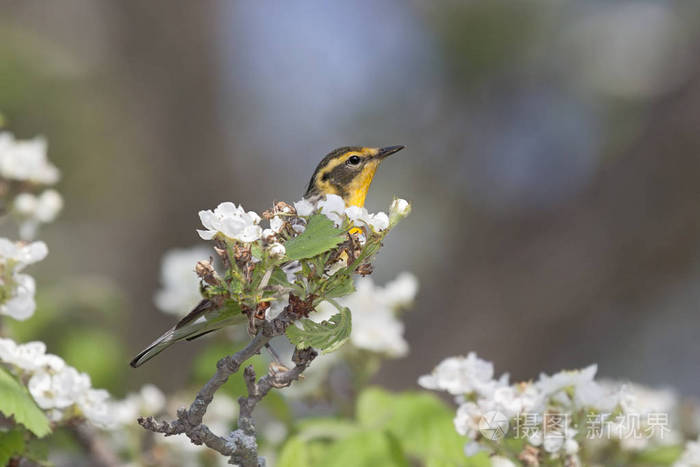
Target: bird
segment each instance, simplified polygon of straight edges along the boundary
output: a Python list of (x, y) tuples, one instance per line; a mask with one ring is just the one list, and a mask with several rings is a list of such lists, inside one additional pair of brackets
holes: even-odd
[[(320, 161), (312, 175), (303, 198), (313, 204), (328, 194), (338, 195), (344, 200), (346, 207), (353, 206), (363, 207), (371, 183), (379, 166), (385, 158), (405, 148), (403, 145), (377, 148), (357, 146), (344, 146), (333, 150)], [(193, 310), (136, 356), (130, 363), (133, 368), (138, 367), (175, 343), (184, 340), (189, 341), (224, 327), (245, 322), (248, 318), (235, 303), (227, 303), (225, 307), (213, 300), (204, 298)]]

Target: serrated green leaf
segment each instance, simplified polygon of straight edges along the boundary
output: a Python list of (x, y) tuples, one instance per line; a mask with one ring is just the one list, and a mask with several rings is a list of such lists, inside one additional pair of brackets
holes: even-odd
[(9, 462), (12, 457), (22, 454), (24, 452), (25, 446), (24, 437), (22, 431), (18, 430), (12, 430), (4, 432), (0, 432), (0, 465), (9, 465)]
[(317, 323), (309, 319), (304, 319), (298, 322), (303, 327), (291, 326), (287, 329), (286, 333), (289, 339), (297, 348), (301, 349), (309, 347), (320, 349), (325, 353), (329, 353), (339, 348), (350, 336), (352, 328), (351, 314), (349, 308), (343, 308), (342, 312), (336, 314), (331, 317), (329, 321), (324, 321)]
[(22, 425), (38, 437), (42, 437), (51, 432), (48, 420), (44, 413), (40, 410), (31, 396), (23, 386), (9, 373), (0, 367), (0, 412), (7, 417), (13, 417), (16, 422)]
[(316, 214), (309, 218), (305, 231), (298, 236), (291, 239), (285, 243), (286, 255), (289, 260), (297, 260), (305, 258), (310, 258), (325, 252), (333, 248), (345, 240), (345, 233), (342, 229), (336, 228), (333, 222), (324, 215), (320, 214)]

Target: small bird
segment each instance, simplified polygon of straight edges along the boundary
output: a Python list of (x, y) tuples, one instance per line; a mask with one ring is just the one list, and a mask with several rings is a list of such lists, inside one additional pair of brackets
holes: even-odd
[[(367, 193), (379, 165), (388, 156), (402, 150), (405, 146), (400, 145), (381, 148), (350, 146), (337, 148), (323, 158), (314, 171), (303, 199), (314, 203), (324, 196), (330, 194), (338, 195), (344, 200), (346, 206), (364, 206)], [(183, 340), (191, 340), (229, 325), (246, 322), (247, 318), (240, 310), (232, 309), (231, 304), (226, 308), (221, 307), (211, 300), (203, 299), (192, 311), (140, 353), (129, 363), (133, 367), (138, 367), (174, 343)]]

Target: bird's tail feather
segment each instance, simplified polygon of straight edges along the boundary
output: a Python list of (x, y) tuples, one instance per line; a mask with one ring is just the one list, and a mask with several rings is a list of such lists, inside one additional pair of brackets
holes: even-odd
[(245, 317), (237, 305), (230, 305), (222, 309), (210, 300), (204, 299), (186, 316), (179, 321), (176, 325), (167, 331), (136, 356), (130, 363), (132, 367), (136, 368), (152, 358), (176, 342), (183, 340), (191, 340), (231, 324), (244, 321)]

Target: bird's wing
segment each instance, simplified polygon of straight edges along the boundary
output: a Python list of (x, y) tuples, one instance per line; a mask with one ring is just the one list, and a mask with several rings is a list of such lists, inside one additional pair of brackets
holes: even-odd
[(192, 311), (135, 357), (129, 364), (133, 367), (138, 367), (174, 343), (183, 340), (191, 340), (229, 325), (245, 322), (247, 318), (242, 312), (238, 304), (230, 302), (222, 307), (218, 306), (211, 300), (203, 299)]

